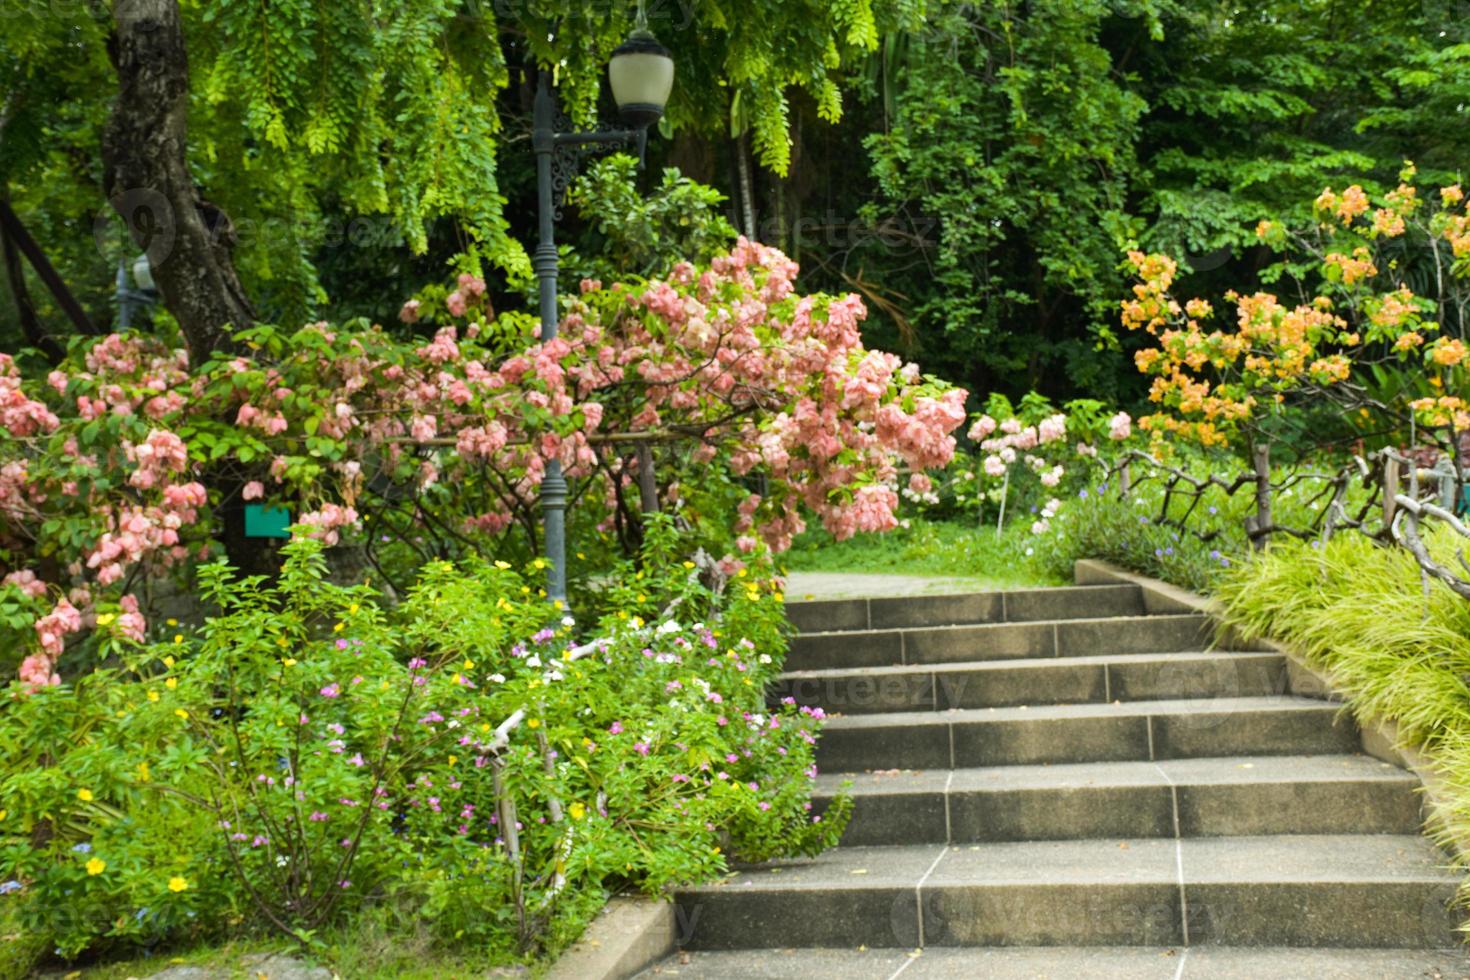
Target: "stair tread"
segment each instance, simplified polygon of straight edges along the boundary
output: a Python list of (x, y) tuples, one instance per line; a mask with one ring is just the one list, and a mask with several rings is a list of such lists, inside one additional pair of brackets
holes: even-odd
[(1121, 653), (1059, 657), (1054, 656), (1004, 659), (828, 668), (786, 671), (778, 675), (778, 680), (819, 680), (852, 677), (881, 677), (917, 674), (1026, 669), (1051, 669), (1094, 666), (1106, 664), (1138, 664), (1158, 661), (1177, 662), (1219, 662), (1233, 660), (1268, 659), (1282, 660), (1283, 654), (1266, 651), (1180, 651), (1170, 652)]
[(1115, 624), (1120, 622), (1133, 621), (1144, 623), (1198, 621), (1209, 620), (1208, 616), (1202, 613), (1161, 613), (1157, 614), (1130, 614), (1111, 616), (1015, 621), (950, 623), (930, 626), (908, 626), (875, 628), (859, 630), (836, 630), (801, 632), (799, 636), (804, 638), (847, 637), (858, 635), (883, 635), (903, 633), (919, 633), (934, 634), (972, 630), (1003, 630), (1021, 627), (1031, 628), (1050, 625), (1073, 627), (1097, 623)]
[(1448, 857), (1418, 835), (1271, 835), (1267, 836), (1176, 839), (1103, 839), (851, 847), (833, 849), (814, 858), (786, 860), (741, 868), (719, 883), (680, 890), (687, 894), (735, 889), (742, 891), (793, 891), (1129, 884), (1202, 885), (1414, 882), (1438, 885), (1459, 880), (1447, 866)]
[(1239, 697), (1021, 706), (946, 710), (930, 712), (894, 712), (828, 716), (827, 727), (832, 729), (899, 728), (995, 721), (1173, 715), (1230, 712), (1288, 711), (1337, 713), (1342, 710), (1340, 704), (1311, 698), (1281, 695)]
[[(999, 766), (946, 770), (891, 770), (861, 773), (822, 773), (816, 780), (817, 794), (830, 795), (841, 790), (857, 798), (872, 795), (948, 792), (955, 793), (1096, 787), (1328, 782), (1384, 782), (1418, 785), (1415, 776), (1389, 763), (1365, 756), (1341, 755), (1318, 756), (1284, 755), (1278, 756), (1218, 757), (1141, 761)], [(850, 781), (852, 786), (842, 789), (842, 784)]]
[(786, 948), (688, 952), (671, 957), (639, 976), (639, 980), (676, 976), (684, 980), (798, 980), (818, 976), (840, 976), (853, 980), (888, 980), (902, 968), (904, 980), (982, 977), (998, 980), (1087, 977), (1099, 980), (1249, 980), (1260, 977), (1311, 977), (1315, 980), (1385, 980), (1409, 977), (1443, 977), (1447, 980), (1470, 979), (1470, 959), (1462, 949), (1376, 949), (1198, 946), (1188, 948), (1160, 946), (929, 948), (919, 951), (887, 948), (857, 949)]
[(995, 589), (974, 589), (950, 592), (931, 592), (912, 595), (852, 596), (824, 597), (805, 595), (798, 599), (791, 599), (788, 593), (786, 606), (804, 606), (853, 602), (930, 600), (935, 599), (950, 600), (981, 597), (1031, 595), (1105, 595), (1115, 593), (1137, 593), (1138, 586), (1130, 584), (1088, 584), (1082, 585), (1039, 586), (1027, 588)]

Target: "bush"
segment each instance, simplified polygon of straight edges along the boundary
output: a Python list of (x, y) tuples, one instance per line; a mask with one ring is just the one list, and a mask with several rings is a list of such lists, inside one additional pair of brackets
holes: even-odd
[(1162, 490), (1146, 487), (1123, 498), (1109, 485), (1101, 484), (1091, 489), (1084, 489), (1053, 519), (1051, 533), (1035, 538), (1035, 562), (1048, 575), (1068, 578), (1076, 560), (1088, 558), (1103, 559), (1196, 591), (1208, 591), (1215, 578), (1244, 549), (1244, 537), (1238, 525), (1220, 517), (1218, 508), (1208, 504), (1201, 508), (1208, 520), (1218, 521), (1219, 538), (1207, 541), (1158, 521)]
[(818, 818), (808, 812), (818, 710), (765, 706), (764, 688), (783, 662), (786, 629), (780, 597), (767, 573), (743, 571), (727, 583), (710, 570), (670, 558), (678, 544), (667, 521), (655, 521), (640, 570), (617, 577), (592, 641), (576, 645), (572, 619), (553, 619), (529, 580), (506, 563), (431, 563), (399, 608), (385, 612), (370, 588), (332, 585), (317, 541), (295, 539), (278, 582), (237, 578), (219, 564), (203, 570), (204, 594), (219, 610), (201, 629), (122, 654), (123, 663), (34, 691), (14, 683), (0, 722), (5, 873), (13, 916), (62, 955), (265, 923), (309, 943), (317, 930), (364, 906), (391, 903), (417, 908), (439, 938), (515, 956), (551, 950), (571, 939), (608, 890), (709, 880), (732, 859), (814, 852), (835, 843), (846, 821), (845, 801)]

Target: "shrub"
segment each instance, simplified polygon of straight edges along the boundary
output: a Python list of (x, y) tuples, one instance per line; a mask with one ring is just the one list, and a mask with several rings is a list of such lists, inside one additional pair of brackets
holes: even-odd
[(263, 922), (309, 943), (315, 930), (368, 903), (405, 902), (420, 908), (439, 936), (512, 956), (549, 949), (571, 937), (608, 888), (648, 889), (718, 876), (731, 858), (814, 852), (835, 843), (846, 821), (845, 801), (818, 818), (808, 811), (818, 711), (788, 704), (769, 710), (763, 694), (784, 656), (786, 626), (774, 582), (757, 568), (724, 582), (704, 566), (670, 560), (678, 543), (668, 521), (654, 522), (641, 569), (611, 588), (593, 640), (576, 644), (571, 618), (548, 620), (548, 607), (524, 575), (506, 563), (430, 563), (404, 603), (389, 613), (366, 586), (344, 587), (329, 582), (319, 541), (293, 540), (278, 582), (235, 578), (219, 564), (203, 570), (206, 597), (219, 611), (200, 629), (120, 653), (121, 664), (34, 691), (15, 683), (0, 721), (5, 876), (20, 921), (63, 954)]

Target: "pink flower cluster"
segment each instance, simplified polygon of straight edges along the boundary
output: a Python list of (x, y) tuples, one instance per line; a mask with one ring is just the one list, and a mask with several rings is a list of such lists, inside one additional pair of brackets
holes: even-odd
[(352, 506), (343, 506), (333, 503), (326, 503), (316, 510), (301, 515), (297, 522), (312, 529), (312, 535), (321, 538), (327, 546), (335, 546), (339, 540), (339, 530), (355, 525), (358, 521), (359, 515)]
[(59, 418), (43, 403), (29, 398), (21, 389), (21, 379), (13, 358), (7, 354), (0, 354), (0, 428), (16, 438), (25, 438), (41, 433), (53, 432), (60, 424)]

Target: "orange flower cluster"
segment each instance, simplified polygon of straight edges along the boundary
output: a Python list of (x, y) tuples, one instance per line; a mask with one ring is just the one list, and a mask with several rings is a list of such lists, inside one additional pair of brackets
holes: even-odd
[[(1150, 398), (1160, 410), (1138, 421), (1143, 429), (1208, 445), (1225, 444), (1260, 406), (1278, 407), (1293, 393), (1304, 394), (1343, 384), (1352, 377), (1357, 360), (1388, 355), (1423, 357), (1441, 391), (1446, 379), (1438, 375), (1467, 363), (1467, 345), (1455, 338), (1425, 339), (1439, 327), (1431, 318), (1435, 305), (1397, 281), (1375, 288), (1381, 265), (1397, 280), (1397, 263), (1377, 261), (1373, 241), (1406, 235), (1410, 221), (1425, 204), (1412, 184), (1413, 166), (1407, 165), (1398, 187), (1384, 195), (1378, 208), (1358, 184), (1338, 192), (1326, 187), (1315, 203), (1327, 244), (1347, 238), (1346, 244), (1319, 252), (1327, 293), (1302, 304), (1288, 305), (1272, 293), (1225, 294), (1236, 309), (1233, 327), (1210, 327), (1215, 310), (1202, 298), (1180, 303), (1170, 293), (1178, 268), (1167, 256), (1132, 251), (1127, 255), (1138, 276), (1130, 297), (1121, 303), (1121, 320), (1126, 329), (1150, 333), (1158, 343), (1134, 354), (1139, 371), (1152, 376)], [(1456, 209), (1465, 199), (1459, 185), (1440, 189), (1441, 208), (1428, 219), (1430, 233), (1450, 241), (1456, 258), (1470, 257), (1470, 215)], [(1466, 403), (1452, 396), (1412, 403), (1426, 422), (1470, 424)], [(1256, 233), (1269, 244), (1286, 241), (1285, 230), (1276, 222), (1262, 221)], [(1470, 276), (1470, 261), (1456, 265), (1458, 275)]]

